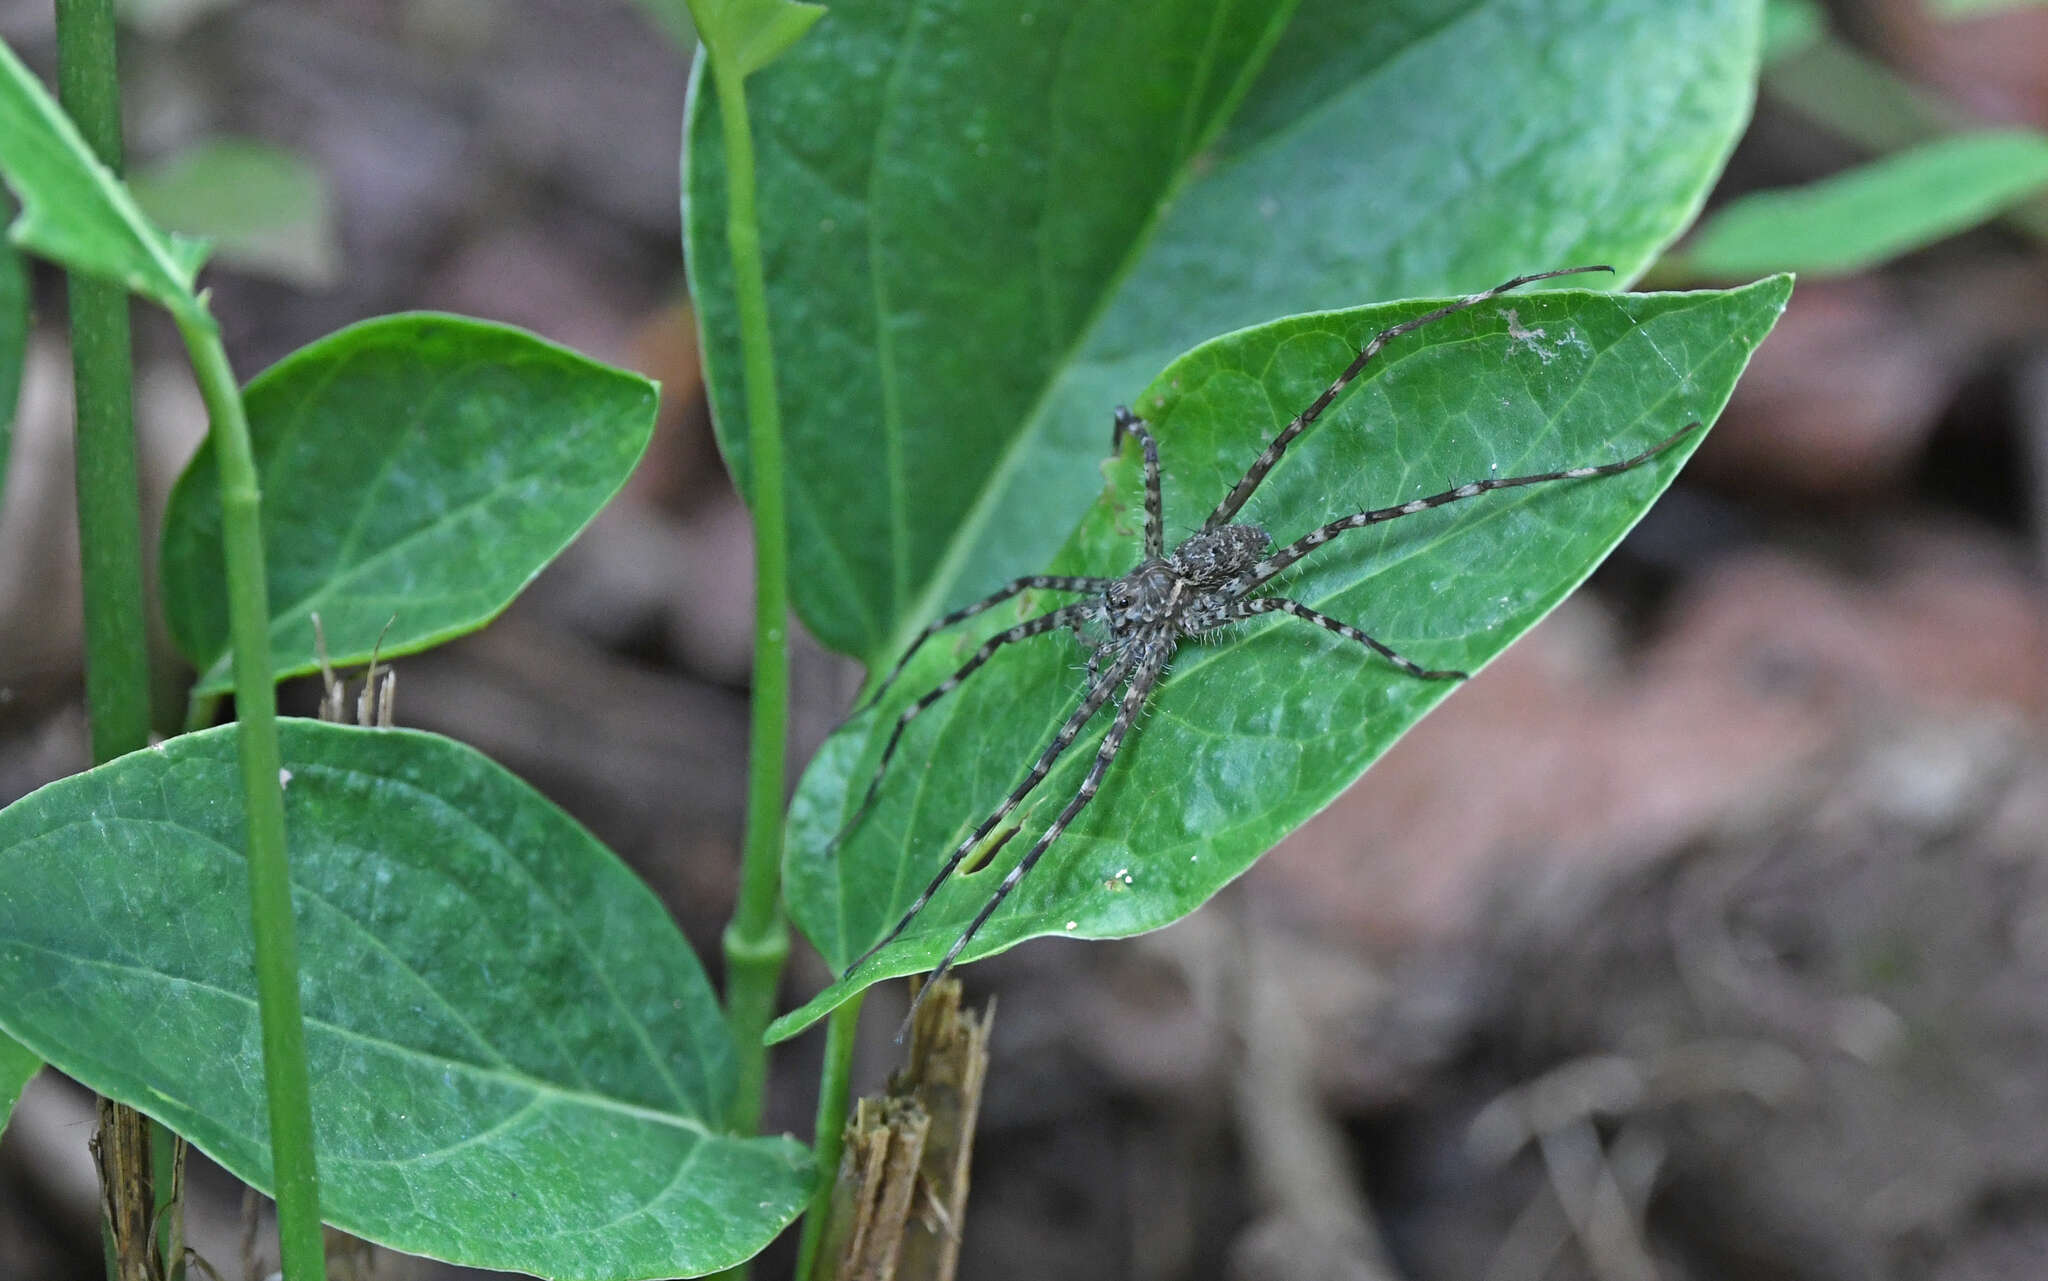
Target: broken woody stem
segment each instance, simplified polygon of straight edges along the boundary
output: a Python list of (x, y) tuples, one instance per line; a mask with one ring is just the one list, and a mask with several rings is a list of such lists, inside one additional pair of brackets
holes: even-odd
[(937, 983), (917, 1010), (912, 1024), (909, 1066), (894, 1078), (883, 1095), (859, 1099), (850, 1122), (822, 1230), (822, 1245), (805, 1281), (954, 1281), (968, 1193), (973, 1139), (989, 1059), (988, 1043), (993, 1007), (978, 1015), (962, 1009), (960, 984), (950, 979)]

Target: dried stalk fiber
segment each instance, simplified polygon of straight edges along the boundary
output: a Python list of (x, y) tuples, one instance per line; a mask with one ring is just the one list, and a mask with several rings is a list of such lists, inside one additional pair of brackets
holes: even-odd
[(917, 1011), (912, 1027), (909, 1066), (893, 1077), (885, 1094), (856, 1102), (831, 1200), (815, 1281), (954, 1281), (968, 1190), (973, 1136), (988, 1064), (988, 1038), (993, 1016), (993, 1005), (978, 1016), (962, 1009), (960, 984), (950, 979), (939, 982)]
[[(103, 1240), (113, 1278), (123, 1281), (182, 1281), (185, 1253), (183, 1176), (186, 1148), (184, 1139), (130, 1108), (101, 1097), (98, 1101), (99, 1127), (88, 1143), (100, 1175)], [(156, 1150), (159, 1137), (169, 1141), (169, 1151)]]
[(167, 1274), (152, 1230), (154, 1210), (152, 1139), (149, 1118), (104, 1098), (99, 1100), (99, 1128), (91, 1142), (101, 1179), (103, 1225), (118, 1281), (161, 1281)]

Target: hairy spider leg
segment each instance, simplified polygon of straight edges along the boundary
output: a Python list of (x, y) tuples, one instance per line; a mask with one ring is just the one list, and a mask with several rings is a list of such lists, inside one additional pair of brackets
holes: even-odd
[(1071, 576), (1030, 575), (1014, 579), (990, 595), (953, 611), (929, 623), (919, 632), (887, 675), (849, 715), (850, 719), (871, 707), (881, 699), (925, 642), (935, 633), (988, 610), (1028, 590), (1045, 590), (1077, 593), (1098, 594), (1107, 590), (1115, 580), (1103, 578)]
[(857, 968), (899, 936), (970, 853), (1035, 789), (1085, 726), (1097, 714), (1113, 690), (1137, 665), (1137, 655), (1120, 656), (1090, 687), (1075, 711), (1067, 718), (1023, 780), (983, 822), (954, 849), (930, 883), (905, 912), (898, 922), (880, 939), (845, 968), (841, 978), (849, 977)]
[(1293, 418), (1278, 434), (1241, 479), (1209, 515), (1203, 527), (1206, 532), (1230, 522), (1282, 456), (1290, 442), (1318, 418), (1389, 341), (1529, 283), (1562, 276), (1595, 272), (1614, 272), (1610, 266), (1596, 265), (1555, 270), (1516, 277), (1483, 292), (1470, 295), (1433, 311), (1379, 332), (1362, 348), (1357, 356), (1314, 401)]
[(1469, 676), (1464, 671), (1425, 669), (1360, 629), (1291, 599), (1279, 597), (1261, 597), (1233, 602), (1218, 626), (1245, 621), (1260, 615), (1277, 612), (1288, 614), (1326, 629), (1348, 640), (1363, 644), (1412, 677), (1429, 680), (1463, 680)]
[(1111, 448), (1113, 453), (1120, 452), (1123, 435), (1130, 434), (1141, 442), (1144, 461), (1145, 503), (1146, 520), (1144, 539), (1147, 560), (1159, 560), (1165, 556), (1161, 478), (1158, 444), (1145, 422), (1125, 406), (1117, 406), (1114, 415)]
[(831, 855), (864, 818), (877, 800), (881, 783), (909, 723), (959, 685), (1004, 646), (1045, 633), (1079, 625), (1087, 618), (1093, 606), (1084, 603), (1065, 606), (1021, 623), (991, 637), (981, 645), (963, 665), (899, 714), (860, 804), (824, 849), (825, 856)]
[(1344, 532), (1403, 517), (1493, 491), (1553, 481), (1577, 480), (1619, 474), (1644, 464), (1701, 426), (1697, 419), (1670, 436), (1631, 458), (1608, 464), (1575, 467), (1551, 472), (1470, 482), (1442, 492), (1394, 506), (1371, 510), (1327, 523), (1255, 564), (1235, 581), (1220, 589), (1225, 596), (1241, 597), (1254, 590), (1320, 546)]
[(1152, 688), (1161, 677), (1173, 647), (1169, 640), (1160, 640), (1139, 657), (1110, 728), (1079, 790), (1019, 862), (1010, 870), (961, 935), (955, 939), (913, 1000), (910, 1013), (913, 1017), (918, 1004), (935, 983), (945, 975), (967, 945), (1076, 816), (1093, 799)]

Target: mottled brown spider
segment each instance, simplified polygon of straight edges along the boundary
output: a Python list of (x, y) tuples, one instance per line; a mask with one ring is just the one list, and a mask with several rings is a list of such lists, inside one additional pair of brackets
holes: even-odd
[(902, 933), (942, 885), (1041, 782), (1066, 750), (1122, 685), (1111, 725), (1078, 791), (1006, 876), (931, 974), (935, 982), (1095, 794), (1180, 641), (1271, 613), (1286, 613), (1365, 646), (1408, 675), (1425, 680), (1463, 679), (1466, 673), (1422, 667), (1360, 629), (1283, 596), (1255, 595), (1277, 575), (1340, 534), (1505, 488), (1612, 475), (1640, 466), (1701, 425), (1696, 421), (1635, 456), (1616, 462), (1462, 484), (1437, 494), (1333, 520), (1277, 549), (1263, 527), (1232, 521), (1298, 435), (1318, 417), (1389, 341), (1528, 283), (1560, 276), (1613, 269), (1595, 265), (1522, 276), (1378, 332), (1321, 394), (1282, 429), (1195, 533), (1169, 551), (1165, 547), (1158, 443), (1144, 422), (1125, 407), (1116, 409), (1111, 448), (1120, 448), (1126, 434), (1139, 440), (1144, 457), (1145, 560), (1121, 578), (1033, 575), (1015, 579), (987, 597), (948, 613), (922, 629), (865, 705), (879, 701), (927, 638), (1032, 589), (1082, 594), (1086, 598), (1030, 619), (988, 638), (956, 671), (900, 712), (862, 800), (827, 848), (833, 851), (869, 812), (907, 725), (1008, 645), (1046, 633), (1071, 629), (1091, 649), (1084, 695), (1017, 787), (950, 853), (931, 881), (894, 926), (845, 970), (847, 975)]

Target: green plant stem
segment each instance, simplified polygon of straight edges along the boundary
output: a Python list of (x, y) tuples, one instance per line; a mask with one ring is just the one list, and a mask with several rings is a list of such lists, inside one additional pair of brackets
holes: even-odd
[(185, 719), (181, 732), (192, 733), (213, 726), (218, 713), (222, 696), (216, 694), (202, 695), (195, 692), (188, 697)]
[(152, 1158), (159, 1202), (167, 1202), (176, 1208), (158, 1219), (157, 1244), (167, 1281), (183, 1281), (187, 1274), (185, 1255), (185, 1227), (182, 1214), (183, 1184), (186, 1159), (186, 1145), (182, 1137), (159, 1123), (152, 1122)]
[(850, 1088), (850, 1071), (860, 1010), (865, 994), (861, 992), (828, 1015), (826, 1048), (819, 1087), (813, 1141), (818, 1173), (818, 1184), (802, 1223), (796, 1281), (811, 1281), (825, 1229), (828, 1209), (842, 1154)]
[(739, 315), (750, 445), (749, 486), (756, 545), (756, 598), (746, 830), (740, 889), (735, 914), (724, 934), (728, 1018), (738, 1055), (738, 1082), (731, 1121), (737, 1131), (750, 1134), (760, 1128), (767, 1054), (762, 1042), (789, 950), (789, 933), (780, 902), (788, 699), (788, 585), (781, 435), (755, 199), (754, 155), (741, 76), (728, 76), (714, 64), (711, 73), (718, 95), (728, 170), (728, 233)]
[[(145, 618), (137, 451), (133, 427), (129, 301), (123, 287), (74, 273), (67, 280), (75, 407), (75, 449), (88, 721), (93, 761), (98, 764), (147, 746), (151, 719), (150, 672)], [(157, 1224), (165, 1241), (183, 1240), (176, 1200), (178, 1144), (168, 1129), (110, 1102), (100, 1148), (106, 1180), (109, 1277), (148, 1270), (150, 1224)], [(123, 160), (115, 23), (111, 0), (56, 0), (59, 100), (101, 162), (118, 174)], [(127, 1206), (131, 1192), (141, 1204)]]
[[(129, 303), (123, 287), (77, 274), (67, 276), (76, 410), (76, 473), (86, 655), (86, 694), (94, 761), (99, 764), (147, 745), (150, 725), (150, 690), (144, 605), (138, 472), (132, 414)], [(111, 0), (57, 0), (60, 101), (101, 160), (118, 172), (121, 164), (120, 107), (114, 60), (114, 25)]]
[(240, 757), (247, 829), (249, 882), (282, 1269), (285, 1281), (325, 1281), (307, 1057), (299, 994), (297, 946), (286, 854), (282, 772), (269, 641), (269, 615), (260, 522), (260, 491), (240, 389), (226, 358), (217, 325), (201, 306), (176, 313), (208, 414), (219, 467)]

